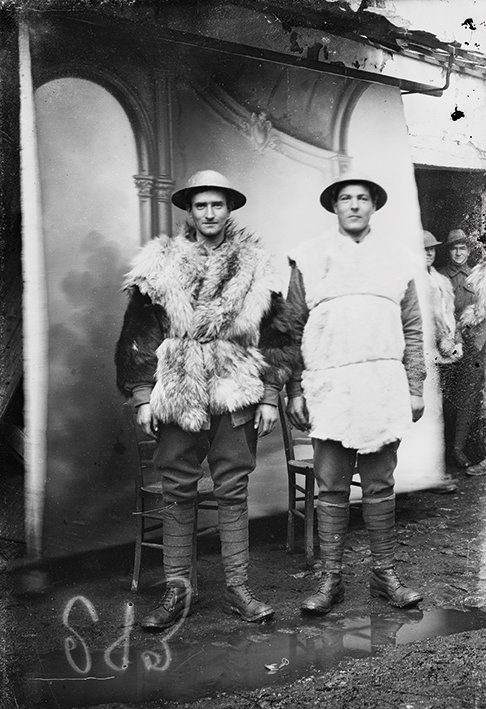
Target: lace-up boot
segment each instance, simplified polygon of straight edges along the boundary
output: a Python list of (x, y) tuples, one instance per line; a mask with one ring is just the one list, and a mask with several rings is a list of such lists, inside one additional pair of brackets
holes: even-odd
[(349, 520), (349, 503), (332, 504), (319, 500), (317, 508), (318, 531), (320, 554), (323, 564), (323, 573), (318, 587), (314, 593), (303, 601), (300, 607), (302, 612), (321, 615), (328, 613), (333, 605), (342, 601), (344, 597), (344, 586), (341, 576), (341, 571), (345, 537)]
[(415, 605), (420, 602), (423, 598), (421, 594), (403, 584), (394, 568), (380, 569), (372, 569), (370, 580), (370, 594), (375, 597), (383, 597), (393, 606), (400, 608)]
[(391, 497), (375, 500), (371, 498), (364, 498), (362, 507), (364, 520), (369, 535), (373, 566), (370, 578), (370, 594), (375, 597), (383, 597), (392, 605), (400, 608), (417, 604), (423, 598), (418, 592), (404, 585), (400, 580), (394, 567), (395, 525), (395, 498)]
[(151, 613), (144, 617), (141, 621), (142, 627), (146, 629), (161, 630), (168, 628), (175, 624), (183, 617), (184, 613), (188, 614), (190, 603), (190, 587), (182, 585), (168, 585), (165, 593), (159, 606)]
[(274, 615), (274, 611), (270, 605), (264, 603), (256, 598), (253, 593), (246, 584), (235, 586), (227, 586), (225, 596), (225, 612), (230, 613), (235, 613), (248, 622), (254, 622), (270, 618)]

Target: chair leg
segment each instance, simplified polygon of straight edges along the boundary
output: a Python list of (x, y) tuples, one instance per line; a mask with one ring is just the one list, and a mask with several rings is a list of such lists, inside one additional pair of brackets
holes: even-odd
[(295, 490), (296, 479), (295, 472), (288, 470), (288, 505), (287, 528), (287, 538), (286, 551), (290, 554), (294, 553), (295, 549), (295, 517), (294, 512), (296, 505), (296, 488)]
[[(134, 563), (131, 587), (131, 591), (136, 593), (138, 590), (140, 576), (141, 564), (142, 545), (144, 530), (144, 522), (142, 513), (136, 516), (136, 531), (135, 544)], [(137, 511), (142, 511), (143, 507), (143, 503), (139, 500), (137, 500)]]
[(305, 556), (307, 566), (312, 566), (314, 561), (314, 486), (315, 486), (313, 473), (306, 474), (305, 493), (305, 522)]
[(197, 540), (198, 518), (198, 504), (196, 500), (195, 507), (194, 522), (193, 541), (192, 564), (191, 575), (192, 597), (193, 601), (197, 601), (198, 597), (198, 591), (197, 568)]

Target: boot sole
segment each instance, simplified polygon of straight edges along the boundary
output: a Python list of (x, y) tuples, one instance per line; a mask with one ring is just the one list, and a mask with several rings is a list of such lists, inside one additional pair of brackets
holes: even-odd
[(331, 604), (328, 608), (322, 609), (324, 608), (310, 608), (303, 605), (300, 608), (301, 612), (308, 614), (315, 615), (324, 615), (330, 612), (333, 606), (343, 602), (344, 598), (344, 590), (332, 600)]
[(275, 611), (264, 612), (256, 616), (249, 617), (244, 615), (237, 607), (230, 605), (226, 605), (222, 608), (224, 612), (229, 615), (237, 615), (245, 621), (248, 622), (256, 622), (260, 620), (269, 619), (273, 617), (275, 613)]
[(423, 600), (423, 596), (419, 596), (409, 601), (400, 603), (392, 600), (386, 593), (374, 588), (370, 588), (370, 594), (372, 597), (385, 599), (388, 603), (394, 607), (401, 608), (412, 606), (417, 604)]

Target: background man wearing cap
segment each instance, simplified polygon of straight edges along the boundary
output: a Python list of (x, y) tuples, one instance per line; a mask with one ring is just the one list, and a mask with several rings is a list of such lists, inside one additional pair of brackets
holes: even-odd
[(274, 615), (272, 607), (256, 599), (247, 586), (248, 550), (248, 475), (255, 468), (256, 436), (269, 434), (276, 424), (278, 395), (294, 364), (296, 349), (283, 298), (276, 290), (268, 257), (255, 237), (229, 220), (231, 211), (242, 207), (247, 199), (222, 175), (209, 169), (193, 174), (184, 188), (173, 193), (172, 203), (188, 212), (189, 222), (173, 239), (163, 235), (146, 245), (136, 257), (124, 284), (131, 296), (116, 354), (118, 386), (137, 406), (137, 420), (147, 434), (153, 433), (160, 441), (154, 462), (162, 478), (165, 504), (163, 534), (166, 591), (160, 605), (142, 621), (143, 627), (161, 629), (174, 624), (183, 614), (190, 592), (192, 545), (197, 484), (202, 474), (201, 465), (206, 456), (214, 484), (226, 585), (225, 610), (239, 614), (245, 621), (257, 621)]
[[(452, 455), (456, 464), (462, 468), (469, 468), (472, 464), (464, 450), (474, 423), (478, 416), (484, 377), (484, 369), (486, 329), (470, 322), (463, 321), (464, 312), (473, 310), (476, 300), (475, 289), (470, 280), (472, 269), (468, 263), (471, 251), (471, 241), (462, 229), (455, 229), (449, 232), (445, 245), (448, 252), (448, 263), (439, 269), (440, 273), (448, 277), (452, 284), (455, 296), (455, 315), (461, 329), (464, 343), (464, 358), (456, 365), (443, 368), (444, 412), (447, 445), (452, 438)], [(478, 469), (475, 465), (468, 473), (474, 475)]]
[(377, 233), (370, 229), (370, 220), (374, 212), (386, 203), (386, 190), (363, 174), (349, 173), (327, 187), (321, 195), (321, 206), (337, 215), (339, 227), (291, 253), (292, 270), (288, 299), (295, 312), (296, 328), (302, 339), (303, 372), (295, 371), (287, 386), (289, 419), (297, 428), (309, 428), (314, 444), (314, 469), (319, 491), (317, 518), (323, 573), (318, 590), (301, 604), (301, 611), (322, 614), (343, 598), (344, 590), (341, 573), (345, 534), (348, 526), (350, 485), (356, 462), (359, 469), (363, 494), (363, 516), (369, 534), (373, 567), (370, 579), (370, 592), (385, 597), (392, 605), (401, 607), (419, 603), (421, 595), (401, 583), (394, 568), (395, 518), (394, 479), (398, 445), (410, 422), (419, 419), (423, 412), (423, 383), (425, 376), (421, 317), (410, 259), (404, 250), (390, 241), (390, 235)]

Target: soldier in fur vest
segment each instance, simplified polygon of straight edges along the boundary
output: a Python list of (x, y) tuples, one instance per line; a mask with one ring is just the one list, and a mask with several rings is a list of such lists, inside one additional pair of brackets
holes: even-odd
[(248, 622), (270, 618), (275, 611), (267, 604), (257, 599), (246, 584), (249, 558), (247, 489), (249, 473), (254, 470), (257, 438), (271, 432), (276, 424), (278, 393), (292, 371), (296, 350), (284, 300), (276, 287), (269, 258), (254, 236), (230, 220), (231, 212), (243, 206), (247, 200), (223, 175), (208, 169), (195, 174), (171, 198), (174, 205), (187, 211), (191, 226), (184, 227), (174, 238), (163, 236), (148, 243), (136, 257), (124, 284), (130, 298), (116, 352), (118, 386), (137, 408), (137, 423), (148, 433), (156, 436), (159, 444), (154, 462), (163, 482), (164, 510), (163, 538), (166, 591), (159, 606), (141, 622), (144, 628), (165, 629), (180, 620), (190, 599), (193, 533), (197, 484), (202, 475), (201, 465), (207, 457), (217, 502), (221, 550), (226, 583), (225, 610), (236, 613)]
[(472, 267), (468, 264), (474, 242), (462, 229), (454, 229), (449, 232), (445, 245), (448, 253), (448, 263), (438, 271), (450, 280), (455, 294), (455, 315), (463, 336), (463, 359), (456, 364), (442, 368), (444, 403), (444, 412), (447, 444), (452, 437), (452, 456), (457, 466), (466, 469), (467, 474), (474, 475), (478, 467), (472, 465), (465, 451), (469, 436), (479, 413), (482, 387), (484, 382), (484, 362), (486, 354), (486, 331), (462, 319), (466, 311), (473, 312), (476, 299), (475, 287), (471, 284)]
[(314, 444), (314, 470), (318, 486), (317, 520), (323, 572), (319, 588), (300, 605), (304, 613), (325, 614), (344, 596), (341, 572), (345, 533), (348, 527), (350, 483), (357, 463), (363, 492), (362, 511), (369, 535), (373, 566), (370, 579), (370, 594), (383, 597), (396, 607), (413, 606), (423, 598), (420, 594), (402, 584), (394, 567), (395, 516), (394, 476), (399, 443), (411, 421), (423, 415), (423, 384), (425, 372), (421, 315), (412, 270), (412, 261), (404, 250), (389, 242), (389, 236), (370, 229), (370, 220), (374, 212), (384, 206), (388, 196), (381, 186), (361, 173), (349, 173), (325, 188), (320, 198), (323, 208), (337, 215), (338, 229), (295, 250), (290, 259), (292, 270), (287, 303), (294, 308), (297, 335), (301, 340), (303, 371), (295, 371), (287, 386), (289, 401), (287, 411), (290, 420), (297, 428), (309, 430)]

